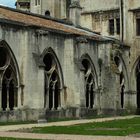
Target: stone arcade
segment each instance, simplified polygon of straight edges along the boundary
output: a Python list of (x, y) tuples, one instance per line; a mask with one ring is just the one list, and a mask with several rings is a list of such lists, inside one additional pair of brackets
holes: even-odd
[[(88, 26), (90, 18), (88, 18), (87, 23), (82, 21), (89, 14), (93, 14), (93, 12), (83, 11), (82, 15), (80, 14), (81, 8), (78, 2), (75, 1), (69, 4), (65, 4), (66, 9), (70, 7), (68, 11), (62, 8), (62, 5), (56, 9), (61, 11), (61, 15), (51, 9), (43, 9), (41, 13), (35, 14), (0, 6), (0, 121), (35, 120), (51, 117), (59, 118), (70, 117), (81, 117), (92, 116), (100, 114), (120, 114), (124, 112), (135, 113), (140, 107), (140, 90), (139, 86), (140, 78), (140, 66), (139, 57), (133, 66), (133, 70), (131, 71), (132, 60), (130, 44), (126, 45), (125, 41), (119, 41), (118, 34), (123, 32), (117, 26), (109, 28), (112, 35), (114, 28), (116, 35), (114, 38), (105, 32), (101, 31), (102, 35), (98, 32), (93, 31), (93, 29), (90, 30), (78, 25), (82, 24)], [(115, 9), (112, 14), (117, 16), (117, 20), (113, 20), (117, 25), (120, 23), (118, 19), (119, 17), (118, 10)], [(39, 11), (40, 6), (38, 6), (31, 0), (31, 9)], [(21, 7), (29, 10), (29, 2), (25, 1), (28, 3), (28, 7)], [(47, 16), (39, 15), (40, 14), (45, 14), (48, 10)], [(85, 2), (81, 0), (80, 2), (81, 6)], [(67, 18), (68, 15), (70, 20), (61, 20)], [(93, 18), (99, 16), (97, 11), (98, 15), (94, 14)], [(108, 25), (113, 25), (111, 20)], [(20, 7), (20, 3), (15, 4)], [(60, 18), (60, 19), (53, 18), (55, 17)]]

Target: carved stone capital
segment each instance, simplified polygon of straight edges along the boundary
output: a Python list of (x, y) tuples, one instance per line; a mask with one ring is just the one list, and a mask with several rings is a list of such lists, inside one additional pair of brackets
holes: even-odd
[(47, 36), (49, 33), (49, 31), (45, 30), (38, 29), (40, 30), (36, 30), (35, 35), (42, 36)]
[(85, 38), (87, 37), (77, 37), (76, 40), (77, 43), (88, 43), (87, 39)]
[(78, 8), (82, 9), (82, 7), (81, 7), (79, 2), (77, 1), (73, 1), (70, 6), (69, 8)]

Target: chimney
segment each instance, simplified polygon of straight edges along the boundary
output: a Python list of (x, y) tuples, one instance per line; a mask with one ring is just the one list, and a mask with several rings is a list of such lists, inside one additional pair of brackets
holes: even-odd
[(69, 8), (69, 17), (70, 21), (72, 21), (75, 26), (76, 26), (80, 25), (80, 21), (81, 13), (82, 8), (81, 8), (79, 0), (74, 0), (76, 1), (73, 0), (71, 3), (70, 7)]

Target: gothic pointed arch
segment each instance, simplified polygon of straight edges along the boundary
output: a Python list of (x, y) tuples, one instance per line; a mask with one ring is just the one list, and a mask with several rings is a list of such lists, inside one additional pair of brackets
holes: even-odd
[(97, 76), (96, 72), (95, 67), (89, 55), (87, 54), (85, 54), (81, 56), (81, 64), (84, 70), (85, 84), (85, 93), (86, 107), (89, 108), (93, 108), (94, 104), (95, 96), (95, 92), (94, 94), (96, 87), (97, 89)]
[(122, 55), (115, 55), (114, 57), (114, 61), (117, 67), (120, 74), (120, 82), (119, 80), (120, 86), (120, 96), (121, 104), (121, 108), (124, 108), (124, 101), (125, 95), (124, 95), (126, 90), (127, 92), (129, 89), (129, 80), (128, 73), (125, 62), (124, 61), (122, 57), (120, 56)]
[(131, 72), (131, 83), (133, 83), (133, 87), (132, 88), (131, 86), (132, 90), (136, 91), (136, 104), (138, 109), (140, 109), (140, 56), (138, 57), (137, 58), (134, 64), (133, 65)]
[(41, 55), (42, 60), (45, 66), (44, 70), (45, 74), (45, 93), (44, 97), (45, 101), (44, 107), (46, 107), (46, 108), (51, 110), (56, 109), (58, 109), (61, 105), (61, 88), (62, 90), (64, 85), (63, 82), (63, 76), (62, 71), (59, 60), (58, 59), (55, 53), (52, 48), (47, 48), (49, 49), (45, 49)]
[(4, 110), (11, 109), (9, 110), (13, 110), (16, 106), (17, 107), (18, 94), (19, 80), (19, 71), (16, 59), (15, 58), (14, 54), (10, 47), (7, 43), (6, 41), (2, 40), (0, 42), (0, 57), (1, 55), (0, 64), (0, 86), (2, 87), (1, 90), (1, 95), (0, 95), (2, 100), (1, 101), (0, 107)]

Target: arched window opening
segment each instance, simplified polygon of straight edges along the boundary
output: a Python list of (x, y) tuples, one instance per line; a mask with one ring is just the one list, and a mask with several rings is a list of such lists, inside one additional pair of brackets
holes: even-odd
[(94, 78), (95, 78), (92, 70), (90, 69), (92, 69), (91, 66), (90, 62), (86, 59), (83, 59), (82, 62), (82, 64), (85, 69), (84, 74), (85, 72), (85, 92), (86, 106), (87, 108), (91, 108), (92, 110), (94, 103), (94, 87), (95, 89), (94, 84), (94, 80), (95, 82)]
[(137, 107), (139, 110), (140, 106), (140, 61), (139, 61), (137, 66), (136, 69), (136, 73), (137, 87)]
[[(17, 80), (16, 79), (15, 75), (11, 68), (10, 69), (10, 65), (9, 67), (6, 71), (3, 78), (4, 78), (2, 86), (2, 106), (3, 110), (13, 110), (15, 106), (16, 108), (17, 106), (17, 99), (18, 101), (17, 92), (17, 82), (13, 82)], [(14, 78), (15, 80), (13, 80)]]
[(54, 100), (53, 93), (53, 86), (52, 82), (50, 82), (49, 87), (49, 108), (50, 110), (53, 109), (53, 98)]
[(14, 90), (15, 86), (13, 80), (9, 83), (9, 106), (10, 110), (13, 110), (14, 108), (14, 99), (15, 95), (14, 94)]
[(50, 11), (48, 10), (45, 12), (45, 16), (50, 16)]
[(18, 84), (17, 77), (16, 64), (15, 65), (14, 61), (15, 63), (14, 58), (10, 52), (7, 47), (0, 47), (0, 58), (1, 56), (0, 63), (0, 75), (2, 78), (2, 84), (1, 82), (2, 89), (1, 96), (0, 94), (2, 101), (1, 99), (1, 103), (0, 107), (4, 110), (3, 111), (9, 110), (13, 110), (16, 106), (17, 108), (18, 93), (17, 95), (18, 90), (17, 88)]
[(85, 69), (85, 72), (86, 74), (89, 68), (89, 63), (85, 58), (82, 62), (82, 64)]
[(6, 111), (7, 105), (7, 85), (6, 80), (3, 80), (2, 85), (2, 107), (3, 111)]
[(11, 68), (8, 68), (6, 71), (5, 75), (8, 80), (11, 76), (12, 72)]
[(114, 59), (115, 63), (117, 66), (118, 68), (120, 64), (120, 60), (119, 57), (115, 56)]
[(94, 84), (91, 85), (91, 89), (90, 100), (91, 98), (90, 103), (90, 108), (93, 108), (94, 102), (94, 94), (95, 96), (94, 91)]
[(58, 81), (59, 83), (58, 79), (57, 74), (56, 72), (53, 72), (52, 76), (51, 74), (50, 82), (51, 80), (49, 87), (49, 107), (50, 111), (52, 109), (58, 110), (57, 109), (59, 106), (60, 97), (59, 88)]
[(7, 60), (7, 56), (6, 49), (4, 47), (0, 47), (0, 67), (4, 67), (6, 64)]
[(50, 110), (57, 110), (60, 106), (60, 78), (58, 65), (53, 54), (49, 53), (48, 53), (44, 56), (45, 72), (45, 106), (44, 104), (45, 108), (46, 108)]
[(48, 71), (52, 68), (52, 64), (53, 62), (51, 54), (49, 54), (45, 56), (43, 60), (43, 61), (45, 65), (45, 70)]

